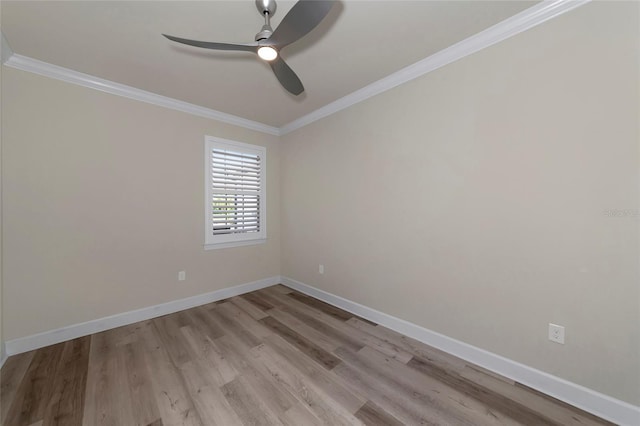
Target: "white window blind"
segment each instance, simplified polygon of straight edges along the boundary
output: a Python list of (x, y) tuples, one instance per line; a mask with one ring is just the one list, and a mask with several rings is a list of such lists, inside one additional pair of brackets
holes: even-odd
[(223, 246), (232, 246), (236, 243), (257, 240), (263, 240), (266, 236), (264, 225), (264, 193), (264, 175), (266, 150), (262, 147), (207, 137), (206, 142), (207, 168), (206, 172), (207, 180), (207, 217), (205, 245), (225, 244)]

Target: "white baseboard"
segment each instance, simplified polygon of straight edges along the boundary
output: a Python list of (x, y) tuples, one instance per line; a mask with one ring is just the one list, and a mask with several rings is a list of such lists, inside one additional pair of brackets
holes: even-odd
[(393, 330), (494, 372), (605, 419), (621, 425), (640, 425), (640, 407), (622, 401), (517, 362), (446, 336), (341, 297), (324, 291), (287, 277), (282, 277), (281, 283), (291, 288), (362, 317)]
[(195, 296), (169, 302), (132, 311), (122, 313), (82, 323), (64, 327), (12, 340), (5, 342), (6, 354), (13, 355), (29, 351), (91, 334), (169, 314), (253, 291), (280, 283), (280, 276), (276, 276)]

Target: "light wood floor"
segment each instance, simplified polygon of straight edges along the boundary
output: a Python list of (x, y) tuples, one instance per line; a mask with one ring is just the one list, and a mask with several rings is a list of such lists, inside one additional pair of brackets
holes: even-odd
[(1, 420), (5, 426), (100, 425), (286, 425), (477, 425), (590, 425), (607, 423), (591, 415), (363, 319), (282, 286), (274, 287), (155, 319), (58, 344), (9, 358), (1, 372)]

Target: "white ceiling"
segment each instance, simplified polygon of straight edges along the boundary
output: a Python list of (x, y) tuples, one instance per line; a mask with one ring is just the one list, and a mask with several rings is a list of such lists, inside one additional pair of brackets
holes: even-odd
[[(339, 1), (321, 24), (303, 39), (283, 50), (282, 56), (303, 80), (306, 92), (296, 98), (282, 88), (268, 66), (252, 54), (241, 52), (216, 52), (175, 44), (162, 37), (161, 33), (200, 40), (227, 42), (251, 42), (263, 23), (252, 0), (232, 1), (107, 1), (2, 1), (2, 31), (14, 53), (197, 105), (279, 127), (493, 25), (533, 5), (536, 1)], [(278, 9), (272, 23), (274, 29), (295, 2), (278, 1)]]

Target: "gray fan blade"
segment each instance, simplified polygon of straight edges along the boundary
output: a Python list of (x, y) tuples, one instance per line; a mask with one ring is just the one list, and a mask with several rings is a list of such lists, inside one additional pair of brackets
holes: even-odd
[(180, 38), (164, 34), (161, 34), (170, 40), (180, 43), (203, 48), (218, 50), (245, 51), (253, 52), (257, 52), (258, 47), (257, 43), (253, 44), (233, 44), (225, 43), (209, 42), (192, 40)]
[(304, 88), (301, 81), (292, 69), (278, 56), (277, 58), (269, 63), (277, 78), (284, 88), (294, 95), (298, 95), (304, 91)]
[(284, 18), (268, 40), (269, 44), (276, 46), (281, 48), (290, 44), (303, 37), (317, 26), (329, 12), (335, 1), (325, 0), (299, 0), (293, 7)]

